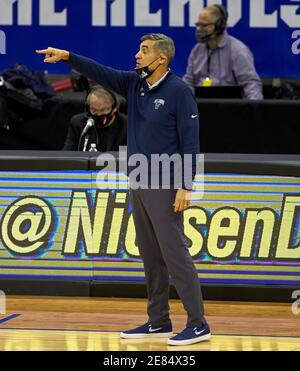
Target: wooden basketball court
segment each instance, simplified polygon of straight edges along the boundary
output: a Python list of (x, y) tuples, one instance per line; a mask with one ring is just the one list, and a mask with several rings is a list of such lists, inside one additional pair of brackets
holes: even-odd
[[(115, 351), (159, 351), (174, 350), (178, 351), (237, 350), (300, 350), (300, 315), (294, 315), (290, 304), (270, 303), (224, 302), (205, 301), (206, 315), (213, 335), (210, 341), (187, 346), (171, 347), (166, 345), (166, 339), (149, 339), (128, 340), (120, 339), (119, 332), (141, 324), (147, 321), (146, 310), (146, 299), (124, 299), (45, 297), (19, 296), (9, 296), (7, 300), (6, 315), (0, 315), (0, 350), (49, 350), (62, 351), (66, 350)], [(184, 329), (186, 318), (181, 303), (176, 300), (171, 300), (171, 316), (175, 333)]]

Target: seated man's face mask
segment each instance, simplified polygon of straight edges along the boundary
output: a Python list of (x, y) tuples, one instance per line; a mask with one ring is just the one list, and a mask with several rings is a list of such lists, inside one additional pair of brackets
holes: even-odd
[(211, 32), (208, 32), (206, 27), (212, 25), (214, 25), (214, 23), (210, 23), (205, 25), (206, 26), (201, 25), (198, 23), (196, 23), (196, 28), (195, 33), (196, 41), (202, 43), (206, 44), (216, 36), (216, 35), (215, 31)]
[(95, 115), (91, 114), (90, 117), (92, 117), (94, 119), (96, 127), (100, 127), (99, 128), (107, 126), (111, 121), (113, 117), (113, 109), (110, 113), (101, 115)]
[(91, 112), (90, 108), (87, 104), (87, 115), (93, 119), (95, 123), (95, 126), (99, 128), (103, 128), (107, 126), (111, 121), (112, 120), (115, 113), (115, 110), (113, 109), (107, 114), (98, 115)]

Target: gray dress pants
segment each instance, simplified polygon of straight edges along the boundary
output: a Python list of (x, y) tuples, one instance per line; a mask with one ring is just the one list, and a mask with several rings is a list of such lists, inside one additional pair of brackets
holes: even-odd
[(179, 212), (175, 213), (173, 204), (175, 202), (176, 190), (136, 189), (138, 190), (131, 190), (131, 201), (136, 232), (136, 244), (139, 248), (140, 254), (144, 264), (144, 268), (147, 286), (148, 300), (148, 311), (149, 321), (152, 325), (159, 326), (170, 322), (168, 301), (169, 297), (169, 276), (171, 276), (179, 296), (187, 313), (187, 327), (195, 327), (202, 326), (204, 319), (204, 310), (201, 290), (196, 270), (187, 248), (183, 230), (183, 213)]

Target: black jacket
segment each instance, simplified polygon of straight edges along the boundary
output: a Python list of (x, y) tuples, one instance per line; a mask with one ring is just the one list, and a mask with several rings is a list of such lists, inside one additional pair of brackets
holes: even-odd
[[(102, 152), (113, 151), (119, 151), (119, 146), (126, 145), (127, 141), (127, 117), (123, 114), (117, 112), (114, 122), (110, 126), (103, 128), (91, 127), (87, 132), (85, 136), (80, 140), (81, 134), (86, 125), (88, 118), (87, 114), (83, 113), (73, 116), (70, 122), (68, 133), (65, 143), (62, 149), (67, 150), (74, 151), (78, 150), (82, 151), (86, 141), (86, 151), (89, 151), (92, 143), (96, 144), (98, 151)], [(81, 144), (79, 146), (79, 139)]]

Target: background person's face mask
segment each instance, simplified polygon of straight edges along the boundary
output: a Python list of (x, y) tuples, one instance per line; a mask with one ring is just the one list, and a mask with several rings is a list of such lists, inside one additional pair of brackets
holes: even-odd
[(112, 110), (109, 114), (97, 115), (90, 114), (90, 118), (91, 117), (94, 119), (96, 127), (100, 128), (103, 127), (107, 126), (111, 121), (113, 117), (113, 112)]
[(210, 33), (208, 33), (208, 31), (204, 29), (196, 29), (195, 33), (196, 41), (204, 44), (208, 44), (210, 40), (212, 40), (215, 35), (215, 33), (214, 32)]

